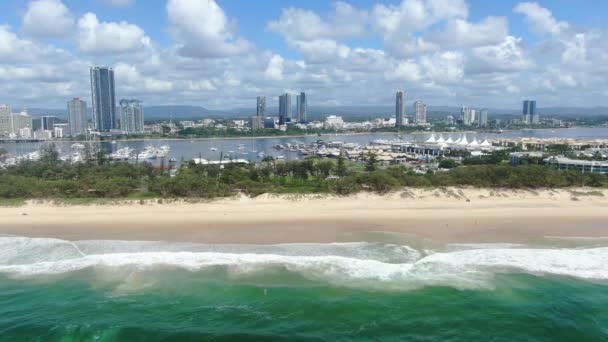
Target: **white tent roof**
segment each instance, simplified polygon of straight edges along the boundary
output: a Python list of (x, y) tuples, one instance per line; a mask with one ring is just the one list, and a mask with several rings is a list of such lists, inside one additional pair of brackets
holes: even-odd
[(430, 138), (426, 140), (426, 143), (435, 143), (436, 141), (434, 134), (430, 134), (432, 135), (429, 137)]
[(480, 145), (486, 147), (492, 146), (491, 142), (490, 144), (489, 142), (486, 138)]
[(458, 139), (460, 140), (457, 142), (459, 145), (467, 145), (469, 144), (467, 139), (466, 135), (463, 135), (462, 139)]
[(451, 136), (449, 136), (447, 140), (445, 142), (448, 144), (452, 144), (455, 142), (453, 141)]
[(467, 146), (475, 147), (479, 146), (479, 143), (475, 137), (474, 140)]
[(438, 139), (435, 141), (438, 143), (444, 143), (445, 141), (445, 140), (441, 134)]

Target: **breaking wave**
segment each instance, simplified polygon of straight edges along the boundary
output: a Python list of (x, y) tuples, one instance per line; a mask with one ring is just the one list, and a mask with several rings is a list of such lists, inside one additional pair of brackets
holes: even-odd
[(446, 286), (458, 288), (492, 288), (493, 275), (506, 272), (565, 276), (593, 280), (608, 280), (608, 247), (590, 248), (531, 248), (519, 245), (452, 245), (441, 252), (419, 251), (410, 247), (375, 243), (292, 244), (266, 246), (252, 245), (214, 245), (179, 243), (124, 241), (70, 241), (42, 238), (0, 237), (0, 273), (15, 278), (33, 278), (45, 275), (64, 275), (87, 269), (138, 272), (153, 272), (157, 270), (175, 269), (196, 272), (221, 269), (227, 272), (233, 282), (253, 275), (262, 276), (278, 271), (290, 273), (311, 281), (344, 287), (402, 290), (414, 289), (426, 286)]

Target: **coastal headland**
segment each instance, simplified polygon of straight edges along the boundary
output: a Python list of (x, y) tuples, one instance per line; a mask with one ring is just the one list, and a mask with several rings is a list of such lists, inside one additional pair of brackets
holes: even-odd
[(409, 188), (387, 194), (361, 193), (347, 197), (311, 195), (292, 196), (267, 194), (253, 198), (243, 196), (206, 201), (168, 200), (118, 201), (100, 205), (68, 205), (46, 201), (28, 201), (25, 205), (13, 207), (0, 207), (0, 235), (10, 235), (57, 238), (71, 240), (95, 239), (122, 240), (152, 240), (209, 243), (262, 244), (297, 243), (321, 243), (361, 241), (374, 232), (396, 233), (444, 242), (462, 243), (529, 242), (542, 237), (608, 237), (608, 190), (583, 188), (528, 190), (453, 188)]

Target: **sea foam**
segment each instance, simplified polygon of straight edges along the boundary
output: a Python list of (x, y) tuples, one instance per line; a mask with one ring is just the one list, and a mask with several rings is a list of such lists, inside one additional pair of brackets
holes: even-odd
[(0, 273), (13, 277), (30, 277), (65, 274), (87, 269), (114, 270), (126, 269), (130, 272), (148, 272), (160, 269), (172, 268), (195, 272), (216, 268), (226, 269), (233, 281), (252, 275), (261, 275), (278, 270), (296, 274), (307, 279), (337, 286), (391, 289), (412, 289), (427, 286), (447, 286), (459, 288), (491, 288), (494, 274), (508, 272), (567, 276), (585, 279), (603, 280), (608, 279), (608, 248), (567, 249), (531, 248), (503, 245), (492, 246), (484, 245), (476, 249), (474, 245), (465, 245), (462, 250), (453, 250), (454, 245), (446, 252), (429, 254), (404, 246), (368, 243), (324, 244), (292, 244), (268, 246), (183, 244), (156, 242), (104, 241), (69, 241), (54, 239), (39, 239), (16, 237), (0, 237)]

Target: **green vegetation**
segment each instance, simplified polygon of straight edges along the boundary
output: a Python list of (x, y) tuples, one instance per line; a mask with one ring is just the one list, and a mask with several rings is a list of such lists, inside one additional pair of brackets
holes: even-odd
[(92, 155), (86, 163), (71, 164), (60, 162), (54, 149), (49, 147), (38, 161), (27, 161), (0, 171), (0, 205), (17, 205), (25, 199), (37, 198), (48, 199), (61, 199), (63, 203), (100, 203), (94, 199), (186, 198), (201, 199), (229, 196), (239, 193), (255, 196), (265, 193), (294, 194), (318, 193), (349, 194), (364, 190), (385, 192), (405, 187), (432, 187), (455, 186), (526, 188), (584, 186), (601, 187), (608, 184), (608, 176), (596, 174), (583, 174), (575, 170), (560, 171), (550, 166), (531, 164), (514, 166), (504, 163), (503, 155), (481, 157), (473, 163), (456, 167), (451, 159), (442, 159), (440, 166), (451, 170), (420, 175), (403, 166), (381, 167), (373, 153), (366, 154), (364, 163), (352, 163), (341, 157), (336, 160), (312, 158), (294, 161), (279, 161), (268, 158), (257, 164), (228, 164), (221, 168), (217, 165), (198, 165), (191, 162), (181, 167), (173, 178), (164, 170), (156, 169), (150, 164), (109, 163), (102, 155)]

